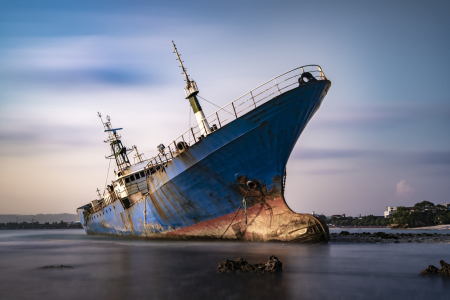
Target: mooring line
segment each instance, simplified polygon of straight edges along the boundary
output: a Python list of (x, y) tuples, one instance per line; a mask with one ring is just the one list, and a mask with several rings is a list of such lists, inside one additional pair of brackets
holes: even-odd
[(110, 165), (111, 165), (111, 161), (110, 159), (109, 164), (106, 178), (105, 185), (104, 189), (103, 194), (105, 194), (107, 183), (109, 175)]
[(223, 237), (230, 227), (235, 219), (241, 208), (244, 203), (245, 211), (245, 232), (247, 228), (247, 210), (246, 197), (248, 193), (248, 190), (247, 192), (243, 198), (243, 200), (240, 205), (232, 220), (227, 228), (219, 239), (219, 240), (223, 238)]

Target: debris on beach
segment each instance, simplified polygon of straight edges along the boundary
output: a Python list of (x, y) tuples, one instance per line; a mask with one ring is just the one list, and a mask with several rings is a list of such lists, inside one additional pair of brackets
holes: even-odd
[(430, 265), (419, 274), (422, 275), (434, 275), (439, 274), (443, 276), (450, 276), (450, 264), (447, 264), (444, 260), (440, 260), (441, 269), (438, 268), (432, 265)]
[(247, 272), (264, 273), (274, 273), (282, 271), (282, 262), (278, 260), (277, 256), (271, 255), (266, 263), (250, 264), (245, 259), (239, 258), (236, 260), (229, 260), (227, 259), (219, 263), (219, 265), (217, 269), (219, 273), (228, 273), (232, 272), (241, 273)]
[(73, 268), (72, 266), (68, 266), (62, 265), (55, 266), (49, 265), (51, 266), (44, 266), (37, 269), (44, 269), (57, 268), (61, 268), (59, 269), (66, 268)]

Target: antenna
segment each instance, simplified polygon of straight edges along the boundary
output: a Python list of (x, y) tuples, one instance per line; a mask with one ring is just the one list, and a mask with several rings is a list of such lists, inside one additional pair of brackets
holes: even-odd
[(102, 116), (100, 112), (97, 112), (98, 116), (100, 119), (104, 128), (106, 129), (105, 123), (103, 121)]
[(139, 162), (143, 162), (142, 155), (143, 157), (143, 154), (139, 154), (138, 150), (137, 149), (136, 145), (134, 145), (132, 146), (136, 153), (134, 157), (133, 156), (134, 160), (134, 162), (135, 164), (137, 159), (138, 161)]
[(180, 62), (180, 65), (183, 71), (183, 75), (184, 74), (188, 85), (189, 85), (191, 81), (190, 81), (182, 62), (179, 54), (173, 40), (172, 41), (175, 52), (173, 53), (176, 53), (178, 61)]
[(115, 159), (117, 166), (119, 170), (123, 170), (131, 165), (128, 158), (127, 153), (128, 149), (124, 147), (121, 141), (121, 136), (116, 132), (124, 128), (113, 128), (111, 124), (111, 119), (109, 115), (106, 116), (106, 122), (103, 122), (102, 116), (100, 112), (97, 113), (101, 121), (104, 128), (104, 132), (108, 132), (108, 138), (103, 142), (111, 144), (110, 145), (112, 153), (107, 159)]
[[(206, 136), (212, 132), (206, 119), (200, 104), (196, 96), (199, 92), (196, 82), (194, 80), (190, 80), (179, 54), (173, 40), (172, 42), (175, 51), (174, 52), (177, 56), (177, 58), (183, 71), (187, 83), (184, 89), (186, 95), (186, 99), (189, 99), (192, 108), (195, 116), (202, 136)], [(160, 152), (162, 151), (160, 148)]]
[(197, 95), (199, 91), (196, 83), (194, 80), (190, 80), (182, 61), (181, 60), (180, 55), (177, 50), (176, 46), (172, 40), (173, 46), (175, 51), (173, 52), (177, 55), (177, 59), (180, 63), (180, 65), (183, 71), (183, 73), (186, 79), (185, 79), (187, 83), (185, 87), (184, 88), (186, 96), (186, 99), (189, 99), (189, 97)]
[(116, 132), (116, 131), (124, 129), (122, 128), (116, 128), (114, 129), (105, 129), (104, 132), (113, 132), (115, 136)]

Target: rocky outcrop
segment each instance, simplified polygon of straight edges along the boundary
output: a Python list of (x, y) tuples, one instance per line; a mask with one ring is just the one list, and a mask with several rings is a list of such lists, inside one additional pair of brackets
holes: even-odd
[(445, 262), (446, 261), (440, 260), (441, 269), (438, 268), (432, 265), (430, 265), (419, 274), (422, 275), (437, 275), (439, 274), (443, 276), (450, 276), (450, 264), (448, 264)]
[(39, 269), (43, 269), (58, 268), (73, 268), (72, 266), (68, 266), (60, 265), (58, 266), (44, 266), (39, 268)]
[(239, 258), (235, 261), (226, 259), (225, 261), (220, 262), (217, 269), (219, 273), (227, 273), (234, 272), (239, 273), (244, 272), (267, 273), (274, 273), (282, 271), (282, 262), (278, 260), (277, 256), (271, 255), (266, 263), (250, 264), (245, 259)]
[(441, 260), (440, 261), (441, 268), (439, 272), (439, 273), (445, 276), (450, 276), (450, 264), (447, 264), (445, 261)]
[(432, 265), (429, 265), (428, 268), (424, 269), (420, 274), (421, 275), (438, 274), (439, 272), (439, 268), (436, 267)]

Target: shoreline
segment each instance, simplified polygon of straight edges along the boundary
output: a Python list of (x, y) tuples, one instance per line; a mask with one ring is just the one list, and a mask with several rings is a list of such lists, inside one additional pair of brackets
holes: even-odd
[(392, 228), (388, 226), (383, 226), (377, 227), (367, 226), (351, 227), (353, 226), (332, 227), (328, 225), (328, 226), (330, 230), (336, 229), (334, 230), (345, 229), (382, 229), (403, 230), (450, 230), (450, 224), (446, 224), (444, 225), (438, 225), (421, 227), (417, 227), (399, 228)]
[(407, 230), (440, 230), (450, 230), (450, 224), (445, 224), (447, 225), (439, 225), (431, 226), (421, 227), (405, 228)]
[(374, 232), (350, 233), (347, 231), (343, 231), (340, 233), (331, 233), (329, 243), (332, 244), (337, 243), (335, 244), (343, 243), (341, 244), (356, 243), (374, 243), (378, 244), (399, 243), (415, 243), (438, 244), (450, 244), (450, 233), (414, 233), (396, 233)]

